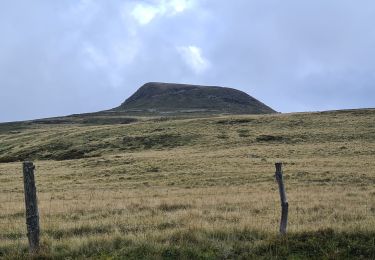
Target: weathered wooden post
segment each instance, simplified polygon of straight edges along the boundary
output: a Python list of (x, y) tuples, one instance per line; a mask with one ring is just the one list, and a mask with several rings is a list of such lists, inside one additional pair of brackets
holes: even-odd
[(281, 203), (281, 212), (280, 229), (279, 229), (281, 234), (283, 235), (287, 234), (286, 233), (288, 218), (288, 203), (285, 188), (283, 181), (282, 167), (282, 163), (280, 161), (279, 163), (275, 163), (276, 170), (275, 175), (276, 180), (278, 184), (280, 197)]
[(40, 231), (39, 222), (39, 214), (38, 210), (36, 190), (34, 172), (35, 167), (32, 162), (26, 161), (23, 164), (24, 193), (25, 193), (26, 218), (27, 232), (30, 252), (37, 252), (39, 248), (39, 235)]

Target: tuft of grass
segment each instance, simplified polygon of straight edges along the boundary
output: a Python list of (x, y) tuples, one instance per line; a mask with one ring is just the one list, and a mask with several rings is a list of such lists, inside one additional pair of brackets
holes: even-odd
[(256, 120), (252, 118), (239, 118), (237, 119), (228, 119), (220, 120), (216, 121), (216, 124), (223, 125), (239, 125), (252, 123), (257, 121)]
[(184, 210), (191, 208), (191, 205), (187, 204), (176, 204), (160, 203), (162, 204), (158, 205), (158, 209), (162, 211), (167, 211), (167, 212), (171, 211)]
[(269, 135), (261, 135), (257, 137), (256, 136), (256, 141), (261, 142), (274, 142), (281, 141), (285, 140), (285, 137), (281, 136)]
[(172, 148), (189, 144), (195, 138), (192, 136), (183, 136), (179, 134), (153, 134), (155, 135), (137, 136), (127, 136), (123, 137), (122, 141), (123, 149), (135, 150), (138, 149), (153, 149)]

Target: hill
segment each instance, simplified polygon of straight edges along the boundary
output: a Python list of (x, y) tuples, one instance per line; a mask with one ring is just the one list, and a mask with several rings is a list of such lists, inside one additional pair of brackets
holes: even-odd
[(275, 113), (276, 111), (249, 95), (241, 91), (231, 88), (212, 86), (205, 86), (181, 84), (149, 82), (145, 84), (141, 87), (130, 97), (118, 107), (113, 110), (118, 111), (126, 111), (130, 113), (172, 114), (185, 114), (187, 113), (196, 114), (264, 114)]

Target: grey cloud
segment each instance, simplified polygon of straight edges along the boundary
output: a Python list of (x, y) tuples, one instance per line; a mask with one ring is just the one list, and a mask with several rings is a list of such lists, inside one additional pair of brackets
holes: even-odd
[[(230, 86), (243, 90), (282, 112), (362, 107), (374, 107), (375, 31), (375, 2), (367, 0), (356, 1), (342, 0), (287, 1), (233, 0), (195, 0), (192, 7), (178, 13), (161, 11), (146, 24), (141, 25), (130, 14), (136, 5), (147, 3), (151, 7), (170, 2), (166, 0), (135, 1), (100, 1), (96, 0), (68, 1), (15, 1), (0, 2), (0, 86), (1, 90), (0, 121), (9, 121), (93, 111), (114, 107), (119, 104), (142, 84), (148, 81), (161, 81)], [(190, 46), (197, 47), (210, 66), (202, 71), (194, 70), (184, 58), (180, 50)]]

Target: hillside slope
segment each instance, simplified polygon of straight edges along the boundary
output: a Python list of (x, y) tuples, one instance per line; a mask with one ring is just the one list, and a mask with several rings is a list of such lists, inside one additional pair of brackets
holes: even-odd
[[(350, 142), (357, 141), (371, 143), (375, 140), (374, 132), (370, 130), (375, 121), (375, 109), (363, 109), (360, 110), (334, 111), (311, 113), (259, 115), (231, 115), (212, 117), (191, 118), (171, 117), (143, 117), (135, 118), (119, 117), (114, 113), (103, 114), (99, 117), (95, 114), (82, 117), (71, 117), (0, 124), (0, 163), (21, 161), (26, 159), (37, 160), (65, 160), (95, 157), (122, 152), (138, 152), (144, 150), (161, 150), (182, 147), (208, 148), (217, 149), (222, 145), (226, 150), (232, 147), (253, 145), (276, 144), (301, 145), (331, 142)], [(70, 138), (60, 138), (64, 135)]]
[(151, 82), (145, 84), (123, 103), (113, 110), (119, 111), (138, 112), (144, 112), (160, 114), (197, 113), (211, 113), (248, 114), (264, 114), (275, 113), (276, 111), (249, 95), (241, 91), (235, 89), (213, 86), (203, 86), (182, 84), (162, 83)]

